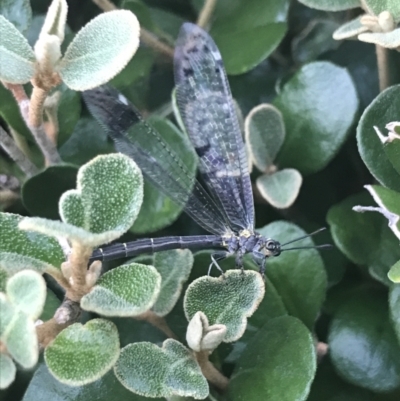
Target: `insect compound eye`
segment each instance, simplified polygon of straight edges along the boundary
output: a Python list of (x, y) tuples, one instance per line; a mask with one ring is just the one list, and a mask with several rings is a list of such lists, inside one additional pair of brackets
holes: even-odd
[(266, 247), (267, 249), (272, 251), (276, 249), (276, 242), (272, 240), (268, 240), (266, 243)]

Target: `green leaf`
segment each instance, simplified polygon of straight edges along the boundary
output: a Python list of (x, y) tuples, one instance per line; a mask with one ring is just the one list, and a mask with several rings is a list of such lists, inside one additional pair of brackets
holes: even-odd
[(187, 19), (183, 18), (175, 13), (169, 12), (161, 8), (155, 7), (150, 7), (149, 9), (152, 20), (154, 24), (154, 31), (159, 37), (164, 38), (164, 40), (173, 44), (175, 39), (178, 35), (181, 27), (183, 23), (187, 21)]
[(383, 148), (388, 159), (398, 174), (400, 175), (400, 137), (396, 131), (396, 126), (397, 122), (391, 122), (386, 125), (386, 127), (389, 131), (388, 135), (384, 136), (376, 126), (374, 128), (380, 140), (383, 145)]
[(281, 113), (273, 106), (269, 104), (261, 104), (250, 111), (245, 120), (245, 131), (246, 145), (250, 151), (251, 159), (260, 171), (267, 172), (272, 165), (279, 150), (283, 143), (285, 136), (285, 128)]
[(169, 397), (175, 394), (182, 396), (190, 396), (196, 399), (203, 399), (207, 397), (209, 391), (207, 382), (191, 352), (176, 340), (170, 339), (163, 342), (163, 347), (161, 348), (151, 343), (145, 342), (130, 344), (123, 348), (121, 351), (120, 357), (114, 369), (115, 374), (120, 382), (127, 388), (135, 393), (149, 397)]
[(33, 77), (35, 70), (35, 56), (25, 37), (18, 31), (16, 27), (1, 15), (0, 16), (0, 78), (4, 81), (9, 83), (20, 84), (26, 83)]
[(33, 367), (38, 361), (39, 351), (35, 327), (33, 320), (29, 318), (26, 314), (8, 301), (4, 294), (0, 293), (0, 308), (1, 312), (0, 319), (0, 340), (5, 346), (8, 352), (14, 360), (20, 364), (24, 368), (28, 369)]
[(123, 89), (131, 86), (133, 83), (141, 78), (145, 78), (150, 72), (154, 59), (154, 51), (148, 48), (139, 47), (135, 55), (128, 63), (122, 71), (111, 80), (110, 84), (114, 87), (118, 89)]
[[(317, 250), (313, 249), (302, 249), (282, 253), (279, 257), (268, 260), (266, 268), (266, 274), (268, 278), (272, 283), (282, 300), (289, 314), (302, 320), (305, 325), (311, 329), (319, 313), (326, 294), (327, 278), (322, 259)], [(277, 221), (257, 230), (260, 234), (279, 241), (285, 243), (302, 236), (306, 234), (301, 228), (293, 224), (283, 221)], [(312, 240), (308, 238), (296, 243), (296, 246), (313, 246)]]
[(207, 317), (210, 325), (221, 324), (227, 326), (227, 332), (223, 342), (231, 342), (235, 341), (241, 337), (245, 330), (247, 322), (247, 318), (254, 313), (263, 298), (265, 291), (265, 287), (261, 275), (257, 272), (251, 271), (229, 270), (222, 276), (215, 278), (208, 276), (201, 277), (191, 283), (186, 291), (184, 299), (184, 309), (187, 320), (190, 321), (197, 311), (202, 311)]
[[(156, 231), (169, 225), (181, 214), (182, 208), (177, 205), (168, 197), (163, 194), (157, 189), (145, 180), (143, 204), (139, 214), (131, 230), (132, 232), (140, 234)], [(161, 135), (166, 142), (182, 161), (188, 170), (190, 178), (195, 178), (197, 167), (197, 157), (188, 139), (177, 127), (167, 120), (157, 117), (152, 117), (149, 122)], [(169, 170), (171, 166), (167, 165), (163, 168)], [(170, 170), (172, 175), (174, 170)]]
[(143, 197), (143, 179), (139, 169), (133, 160), (121, 154), (114, 154), (103, 156), (99, 156), (79, 169), (77, 181), (77, 190), (66, 191), (60, 200), (60, 213), (64, 222), (80, 227), (94, 234), (105, 234), (114, 232), (114, 238), (107, 239), (110, 241), (117, 238), (129, 229), (138, 214)]
[(400, 3), (396, 0), (363, 0), (364, 5), (370, 13), (378, 16), (381, 12), (385, 11), (389, 11), (395, 20), (396, 21), (400, 21)]
[(118, 332), (115, 326), (112, 322), (101, 319), (93, 319), (84, 325), (77, 323), (70, 325), (59, 334), (47, 347), (45, 351), (45, 361), (50, 371), (60, 382), (73, 386), (77, 386), (93, 382), (98, 379), (110, 370), (117, 360), (119, 355), (119, 343)]
[(0, 213), (0, 243), (0, 262), (4, 269), (5, 265), (1, 261), (6, 259), (9, 260), (12, 258), (17, 262), (13, 266), (19, 265), (19, 269), (25, 268), (32, 268), (44, 271), (53, 267), (59, 268), (65, 257), (61, 247), (55, 239), (38, 233), (22, 231), (18, 229), (18, 225), (22, 217), (14, 214), (6, 213)]
[(67, 162), (78, 165), (82, 165), (100, 154), (104, 154), (114, 152), (112, 143), (108, 139), (107, 134), (93, 118), (83, 117), (78, 120), (78, 121), (70, 137), (62, 146), (59, 150), (60, 155), (65, 162)]
[(269, 175), (265, 174), (257, 178), (256, 183), (258, 189), (265, 200), (273, 206), (279, 209), (284, 209), (290, 207), (295, 201), (299, 193), (302, 182), (302, 176), (297, 170), (288, 168), (276, 172)]
[(400, 361), (398, 357), (400, 349), (388, 316), (387, 297), (386, 292), (369, 288), (364, 288), (358, 292), (349, 300), (340, 306), (331, 323), (328, 338), (329, 348), (332, 361), (339, 375), (349, 382), (361, 387), (369, 389), (375, 392), (385, 392), (393, 390), (400, 386)]
[(400, 28), (394, 30), (389, 32), (379, 33), (368, 33), (370, 32), (360, 34), (358, 37), (359, 40), (364, 42), (371, 43), (390, 49), (397, 49), (400, 45)]
[(116, 10), (101, 14), (88, 23), (85, 27), (80, 30), (69, 46), (59, 66), (59, 72), (65, 84), (72, 89), (82, 91), (94, 88), (107, 82), (121, 71), (132, 57), (136, 51), (139, 44), (139, 24), (135, 16), (131, 12), (124, 10)]
[[(148, 399), (132, 393), (122, 386), (111, 370), (95, 382), (81, 386), (76, 386), (72, 387), (68, 385), (59, 382), (49, 371), (45, 363), (41, 363), (35, 373), (23, 397), (23, 401), (115, 401), (119, 400), (130, 401), (148, 401)], [(166, 401), (158, 398), (156, 401)]]
[(151, 310), (159, 316), (165, 316), (172, 310), (178, 300), (182, 290), (183, 284), (188, 280), (193, 263), (193, 254), (188, 250), (179, 250), (174, 250), (156, 253), (154, 256), (154, 266), (161, 276), (161, 287), (156, 301)]
[(0, 3), (0, 15), (4, 16), (11, 23), (23, 34), (26, 32), (31, 22), (32, 16), (32, 11), (31, 6), (29, 0), (2, 0)]
[(26, 270), (19, 272), (7, 280), (6, 290), (9, 301), (16, 307), (34, 320), (38, 318), (42, 312), (46, 297), (46, 284), (41, 275), (31, 270)]
[(351, 261), (359, 265), (363, 265), (368, 266), (371, 275), (385, 284), (390, 284), (386, 276), (389, 269), (400, 257), (400, 249), (398, 245), (398, 241), (388, 227), (387, 222), (383, 217), (376, 213), (356, 213), (351, 208), (356, 205), (373, 205), (372, 199), (365, 193), (361, 193), (346, 199), (338, 204), (334, 205), (328, 212), (327, 218), (335, 244)]
[(11, 358), (7, 355), (3, 353), (0, 353), (0, 389), (4, 389), (8, 387), (15, 379), (16, 371), (16, 367)]
[(229, 399), (233, 401), (245, 400), (250, 401), (259, 401), (262, 394), (269, 401), (297, 401), (306, 400), (313, 379), (316, 371), (316, 355), (312, 335), (308, 330), (298, 319), (288, 316), (284, 316), (268, 321), (249, 343), (241, 357), (238, 361), (229, 384)]
[(150, 13), (150, 8), (140, 0), (123, 0), (121, 3), (120, 8), (128, 10), (132, 12), (138, 19), (141, 27), (143, 27), (153, 32), (155, 28), (155, 26)]
[(148, 266), (136, 263), (132, 263), (112, 270), (104, 274), (90, 292), (83, 297), (81, 301), (82, 308), (105, 316), (137, 316), (147, 311), (154, 305), (160, 290), (161, 278), (156, 269), (152, 266)]
[(302, 32), (292, 40), (292, 53), (295, 60), (299, 63), (303, 64), (317, 59), (321, 55), (329, 51), (335, 50), (341, 45), (332, 38), (333, 33), (338, 26), (337, 22), (330, 20), (312, 20)]
[[(215, 12), (215, 20), (211, 29), (211, 34), (221, 52), (224, 63), (228, 74), (241, 74), (253, 68), (262, 61), (275, 50), (285, 35), (287, 28), (286, 20), (288, 8), (288, 1), (284, 0), (275, 1), (271, 0), (266, 0), (260, 3), (258, 0), (249, 0), (245, 2), (240, 1), (233, 3), (229, 1), (224, 1), (218, 2)], [(258, 40), (261, 36), (264, 40)]]
[(399, 342), (400, 342), (400, 285), (396, 284), (391, 286), (389, 294), (389, 304), (390, 316), (393, 326), (396, 335)]
[(80, 118), (81, 112), (81, 101), (79, 93), (68, 88), (66, 85), (63, 84), (59, 87), (61, 92), (61, 97), (60, 102), (58, 108), (58, 115), (59, 131), (57, 137), (57, 142), (58, 146), (63, 145), (70, 137), (73, 132), (76, 125)]
[(368, 32), (368, 27), (362, 24), (361, 21), (362, 16), (360, 16), (344, 24), (333, 33), (333, 39), (338, 40), (348, 39), (353, 38), (364, 32)]
[[(346, 139), (355, 118), (358, 107), (358, 97), (352, 80), (346, 69), (338, 67), (328, 62), (314, 62), (304, 66), (287, 82), (274, 102), (275, 106), (282, 112), (287, 134), (283, 145), (278, 155), (277, 162), (280, 167), (294, 167), (303, 174), (309, 174), (323, 169), (336, 154)], [(326, 76), (330, 76), (327, 82)]]
[(400, 260), (399, 260), (392, 266), (391, 267), (388, 273), (388, 277), (392, 282), (396, 283), (400, 283)]
[(299, 0), (299, 2), (307, 6), (318, 10), (331, 11), (340, 11), (354, 8), (361, 7), (361, 0), (334, 0), (336, 1), (328, 0)]
[(40, 172), (34, 176), (25, 181), (22, 187), (22, 198), (25, 207), (32, 215), (52, 219), (59, 219), (58, 207), (58, 203), (61, 196), (64, 192), (75, 187), (76, 179), (78, 171), (77, 167), (69, 165), (57, 165), (50, 166)]
[(376, 203), (380, 207), (369, 207), (357, 206), (352, 209), (359, 212), (370, 211), (376, 211), (382, 214), (388, 221), (388, 226), (399, 240), (400, 238), (400, 206), (400, 194), (397, 192), (386, 188), (381, 186), (373, 185), (366, 185), (365, 187), (370, 193)]
[(390, 122), (398, 120), (398, 111), (400, 107), (400, 85), (395, 85), (380, 93), (364, 111), (359, 121), (357, 129), (357, 135), (358, 149), (361, 157), (372, 175), (383, 185), (394, 190), (400, 191), (400, 176), (396, 171), (389, 159), (383, 148), (381, 140), (374, 130), (374, 126), (382, 130)]

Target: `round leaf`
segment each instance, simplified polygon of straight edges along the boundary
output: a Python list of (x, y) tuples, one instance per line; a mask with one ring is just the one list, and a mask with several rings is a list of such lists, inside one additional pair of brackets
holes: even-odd
[(247, 116), (245, 122), (245, 132), (246, 144), (250, 152), (252, 160), (260, 171), (267, 172), (268, 168), (272, 166), (275, 158), (284, 140), (285, 134), (285, 128), (281, 113), (274, 106), (267, 104), (262, 104), (252, 109)]
[(24, 368), (28, 369), (33, 367), (38, 362), (39, 351), (35, 327), (33, 320), (28, 317), (25, 313), (19, 310), (6, 299), (4, 294), (0, 294), (0, 308), (1, 312), (0, 319), (0, 340), (5, 346), (10, 356)]
[(322, 170), (336, 154), (346, 138), (353, 123), (358, 107), (358, 97), (352, 80), (346, 69), (338, 67), (328, 62), (315, 62), (303, 66), (286, 84), (274, 102), (275, 105), (282, 113), (286, 129), (286, 136), (285, 141), (278, 155), (277, 162), (280, 167), (292, 167), (298, 169), (303, 175)]
[[(215, 12), (215, 22), (212, 26), (211, 33), (221, 53), (228, 74), (241, 74), (253, 68), (266, 58), (270, 54), (275, 50), (283, 38), (287, 30), (286, 19), (288, 7), (288, 1), (284, 0), (265, 0), (261, 3), (257, 0), (248, 0), (245, 2), (236, 2), (224, 1), (218, 2)], [(264, 40), (258, 40), (261, 36)], [(241, 48), (240, 52), (236, 51)]]
[(93, 233), (103, 233), (109, 231), (116, 231), (120, 233), (113, 240), (129, 229), (138, 214), (143, 197), (143, 179), (139, 169), (133, 160), (121, 154), (113, 154), (104, 156), (98, 156), (79, 170), (77, 181), (77, 190), (66, 191), (60, 200), (60, 213), (64, 222), (75, 225)]
[(400, 349), (388, 316), (387, 299), (385, 292), (366, 288), (361, 290), (339, 308), (333, 319), (330, 327), (328, 340), (331, 359), (338, 373), (346, 380), (354, 384), (371, 390), (375, 392), (385, 392), (393, 390), (400, 386), (400, 361), (398, 357)]
[[(38, 270), (43, 271), (54, 266), (58, 268), (65, 259), (62, 249), (57, 241), (52, 238), (39, 233), (22, 231), (17, 227), (22, 217), (14, 214), (6, 213), (0, 213), (0, 253), (4, 252), (16, 258), (20, 256), (26, 257), (21, 261), (20, 268), (32, 268), (37, 267)], [(26, 263), (30, 260), (32, 260), (33, 265)]]
[[(400, 286), (398, 283), (397, 285), (393, 285), (390, 290), (389, 297), (390, 316), (392, 321), (394, 330), (398, 340), (400, 343)], [(399, 265), (399, 262), (396, 264)]]
[(308, 329), (297, 319), (286, 315), (272, 320), (265, 324), (249, 343), (241, 357), (238, 361), (229, 384), (229, 394), (232, 401), (244, 400), (249, 401), (258, 401), (263, 398), (269, 401), (297, 401), (306, 400), (316, 369), (316, 355), (312, 336)]
[(364, 5), (371, 14), (378, 16), (381, 12), (385, 11), (389, 11), (395, 20), (396, 21), (400, 21), (400, 3), (396, 0), (363, 0)]
[[(73, 387), (59, 382), (49, 371), (45, 363), (41, 363), (35, 372), (33, 377), (28, 386), (22, 401), (109, 401), (113, 400), (134, 401), (148, 401), (148, 399), (134, 394), (121, 385), (112, 371), (110, 371), (93, 383)], [(166, 401), (158, 399), (154, 401)]]
[(55, 219), (59, 219), (58, 204), (60, 198), (63, 193), (75, 187), (77, 173), (78, 171), (77, 167), (66, 165), (50, 166), (36, 175), (24, 182), (22, 189), (22, 197), (25, 208), (33, 215), (46, 218)]
[[(268, 260), (266, 268), (266, 274), (280, 296), (289, 314), (299, 318), (307, 327), (312, 328), (321, 308), (325, 296), (327, 284), (327, 278), (322, 259), (317, 250), (313, 249), (303, 249), (284, 252), (278, 257)], [(302, 229), (295, 225), (284, 221), (278, 221), (256, 230), (261, 234), (265, 236), (279, 241), (283, 244), (307, 234)], [(309, 238), (297, 242), (292, 246), (313, 246), (313, 241)], [(289, 244), (287, 248), (292, 247)]]
[(114, 369), (115, 374), (120, 381), (125, 387), (134, 392), (149, 397), (170, 397), (173, 395), (190, 396), (196, 399), (203, 399), (207, 397), (209, 391), (207, 382), (202, 374), (199, 366), (190, 351), (177, 341), (172, 339), (168, 339), (163, 344), (162, 349), (151, 343), (145, 342), (130, 344), (122, 349), (119, 359)]
[(91, 21), (82, 29), (78, 33), (68, 48), (59, 66), (59, 72), (65, 84), (72, 89), (80, 91), (91, 89), (97, 86), (104, 84), (116, 75), (123, 69), (134, 54), (139, 44), (139, 24), (134, 14), (125, 10), (117, 10), (101, 14)]
[(7, 20), (4, 16), (0, 15), (0, 79), (8, 83), (21, 84), (26, 83), (33, 77), (35, 70), (35, 56), (33, 51), (25, 37), (20, 33), (14, 25)]
[(251, 271), (229, 270), (222, 276), (215, 278), (208, 276), (201, 277), (190, 284), (185, 294), (184, 301), (185, 316), (189, 322), (197, 312), (202, 311), (207, 317), (210, 325), (221, 324), (227, 326), (227, 331), (224, 341), (229, 342), (235, 341), (241, 337), (245, 330), (247, 322), (247, 318), (252, 315), (260, 303), (265, 293), (265, 287), (261, 275), (257, 272)]
[(357, 139), (359, 152), (361, 157), (372, 175), (383, 185), (394, 190), (400, 191), (400, 177), (386, 155), (379, 137), (374, 130), (374, 126), (383, 131), (386, 124), (392, 121), (396, 121), (398, 117), (398, 111), (400, 107), (400, 85), (396, 85), (391, 87), (380, 93), (364, 111), (359, 121), (357, 129)]
[(119, 341), (117, 329), (112, 322), (101, 319), (95, 319), (90, 321), (84, 326), (79, 323), (73, 324), (62, 331), (48, 346), (45, 351), (45, 361), (50, 371), (60, 382), (75, 386), (90, 383), (98, 379), (102, 376), (114, 365), (118, 358), (119, 354)]
[(289, 208), (295, 201), (299, 193), (302, 182), (302, 176), (296, 169), (284, 169), (268, 175), (265, 174), (257, 178), (256, 185), (262, 196), (265, 199), (273, 206), (279, 209)]
[(361, 7), (361, 0), (337, 0), (333, 1), (329, 0), (299, 0), (299, 2), (311, 8), (327, 11), (340, 11), (354, 8)]
[(9, 278), (6, 285), (7, 297), (11, 303), (34, 320), (38, 318), (42, 312), (46, 297), (46, 284), (41, 275), (31, 270), (24, 270)]
[[(157, 189), (145, 180), (144, 191), (143, 204), (139, 214), (131, 230), (132, 232), (140, 234), (153, 232), (171, 224), (182, 212), (182, 208), (177, 205), (168, 197), (163, 194)], [(165, 119), (154, 117), (148, 120), (152, 126), (158, 131), (170, 147), (180, 158), (186, 167), (190, 175), (190, 178), (194, 178), (197, 170), (197, 157), (187, 137), (170, 122)], [(168, 164), (163, 168), (168, 169)]]
[(16, 369), (15, 365), (12, 360), (9, 356), (3, 353), (0, 353), (0, 389), (4, 389), (6, 388), (14, 381), (16, 373)]
[(105, 316), (134, 316), (142, 314), (151, 308), (156, 300), (160, 290), (161, 278), (157, 271), (154, 267), (135, 263), (131, 263), (112, 270), (102, 275), (91, 291), (82, 298), (81, 303), (82, 308)]
[(51, 319), (54, 315), (61, 303), (60, 299), (54, 294), (54, 292), (49, 289), (47, 289), (46, 297), (45, 302), (41, 316), (38, 318), (42, 320), (42, 321), (46, 321)]
[(181, 250), (174, 250), (156, 253), (154, 256), (154, 266), (161, 276), (161, 287), (156, 301), (152, 308), (153, 312), (160, 316), (165, 316), (172, 310), (178, 300), (182, 290), (183, 284), (188, 280), (193, 263), (193, 254), (188, 250)]

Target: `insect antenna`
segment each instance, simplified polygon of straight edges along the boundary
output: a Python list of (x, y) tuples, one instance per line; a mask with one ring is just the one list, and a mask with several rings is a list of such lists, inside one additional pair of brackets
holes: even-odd
[(332, 249), (333, 247), (333, 245), (331, 244), (321, 244), (323, 245), (307, 246), (299, 247), (295, 247), (283, 249), (281, 249), (281, 252), (291, 250), (309, 249)]
[(282, 247), (287, 245), (301, 240), (315, 235), (318, 233), (322, 232), (322, 231), (326, 230), (326, 227), (323, 227), (309, 234), (302, 236), (290, 241), (283, 244), (281, 244), (281, 248)]
[(334, 247), (330, 244), (315, 245), (294, 247), (283, 249), (282, 248), (283, 247), (290, 244), (301, 240), (315, 235), (327, 229), (325, 228), (327, 227), (323, 227), (309, 234), (300, 237), (283, 244), (281, 244), (281, 248), (281, 252), (289, 250), (310, 249), (331, 249)]

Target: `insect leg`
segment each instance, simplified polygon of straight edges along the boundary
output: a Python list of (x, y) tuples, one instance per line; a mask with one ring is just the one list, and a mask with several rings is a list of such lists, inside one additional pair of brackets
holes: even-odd
[(212, 262), (211, 263), (209, 266), (208, 273), (209, 276), (213, 265), (217, 267), (217, 269), (222, 273), (220, 274), (224, 274), (223, 270), (221, 268), (217, 262), (224, 259), (228, 256), (229, 252), (225, 251), (222, 251), (211, 254), (211, 258)]

